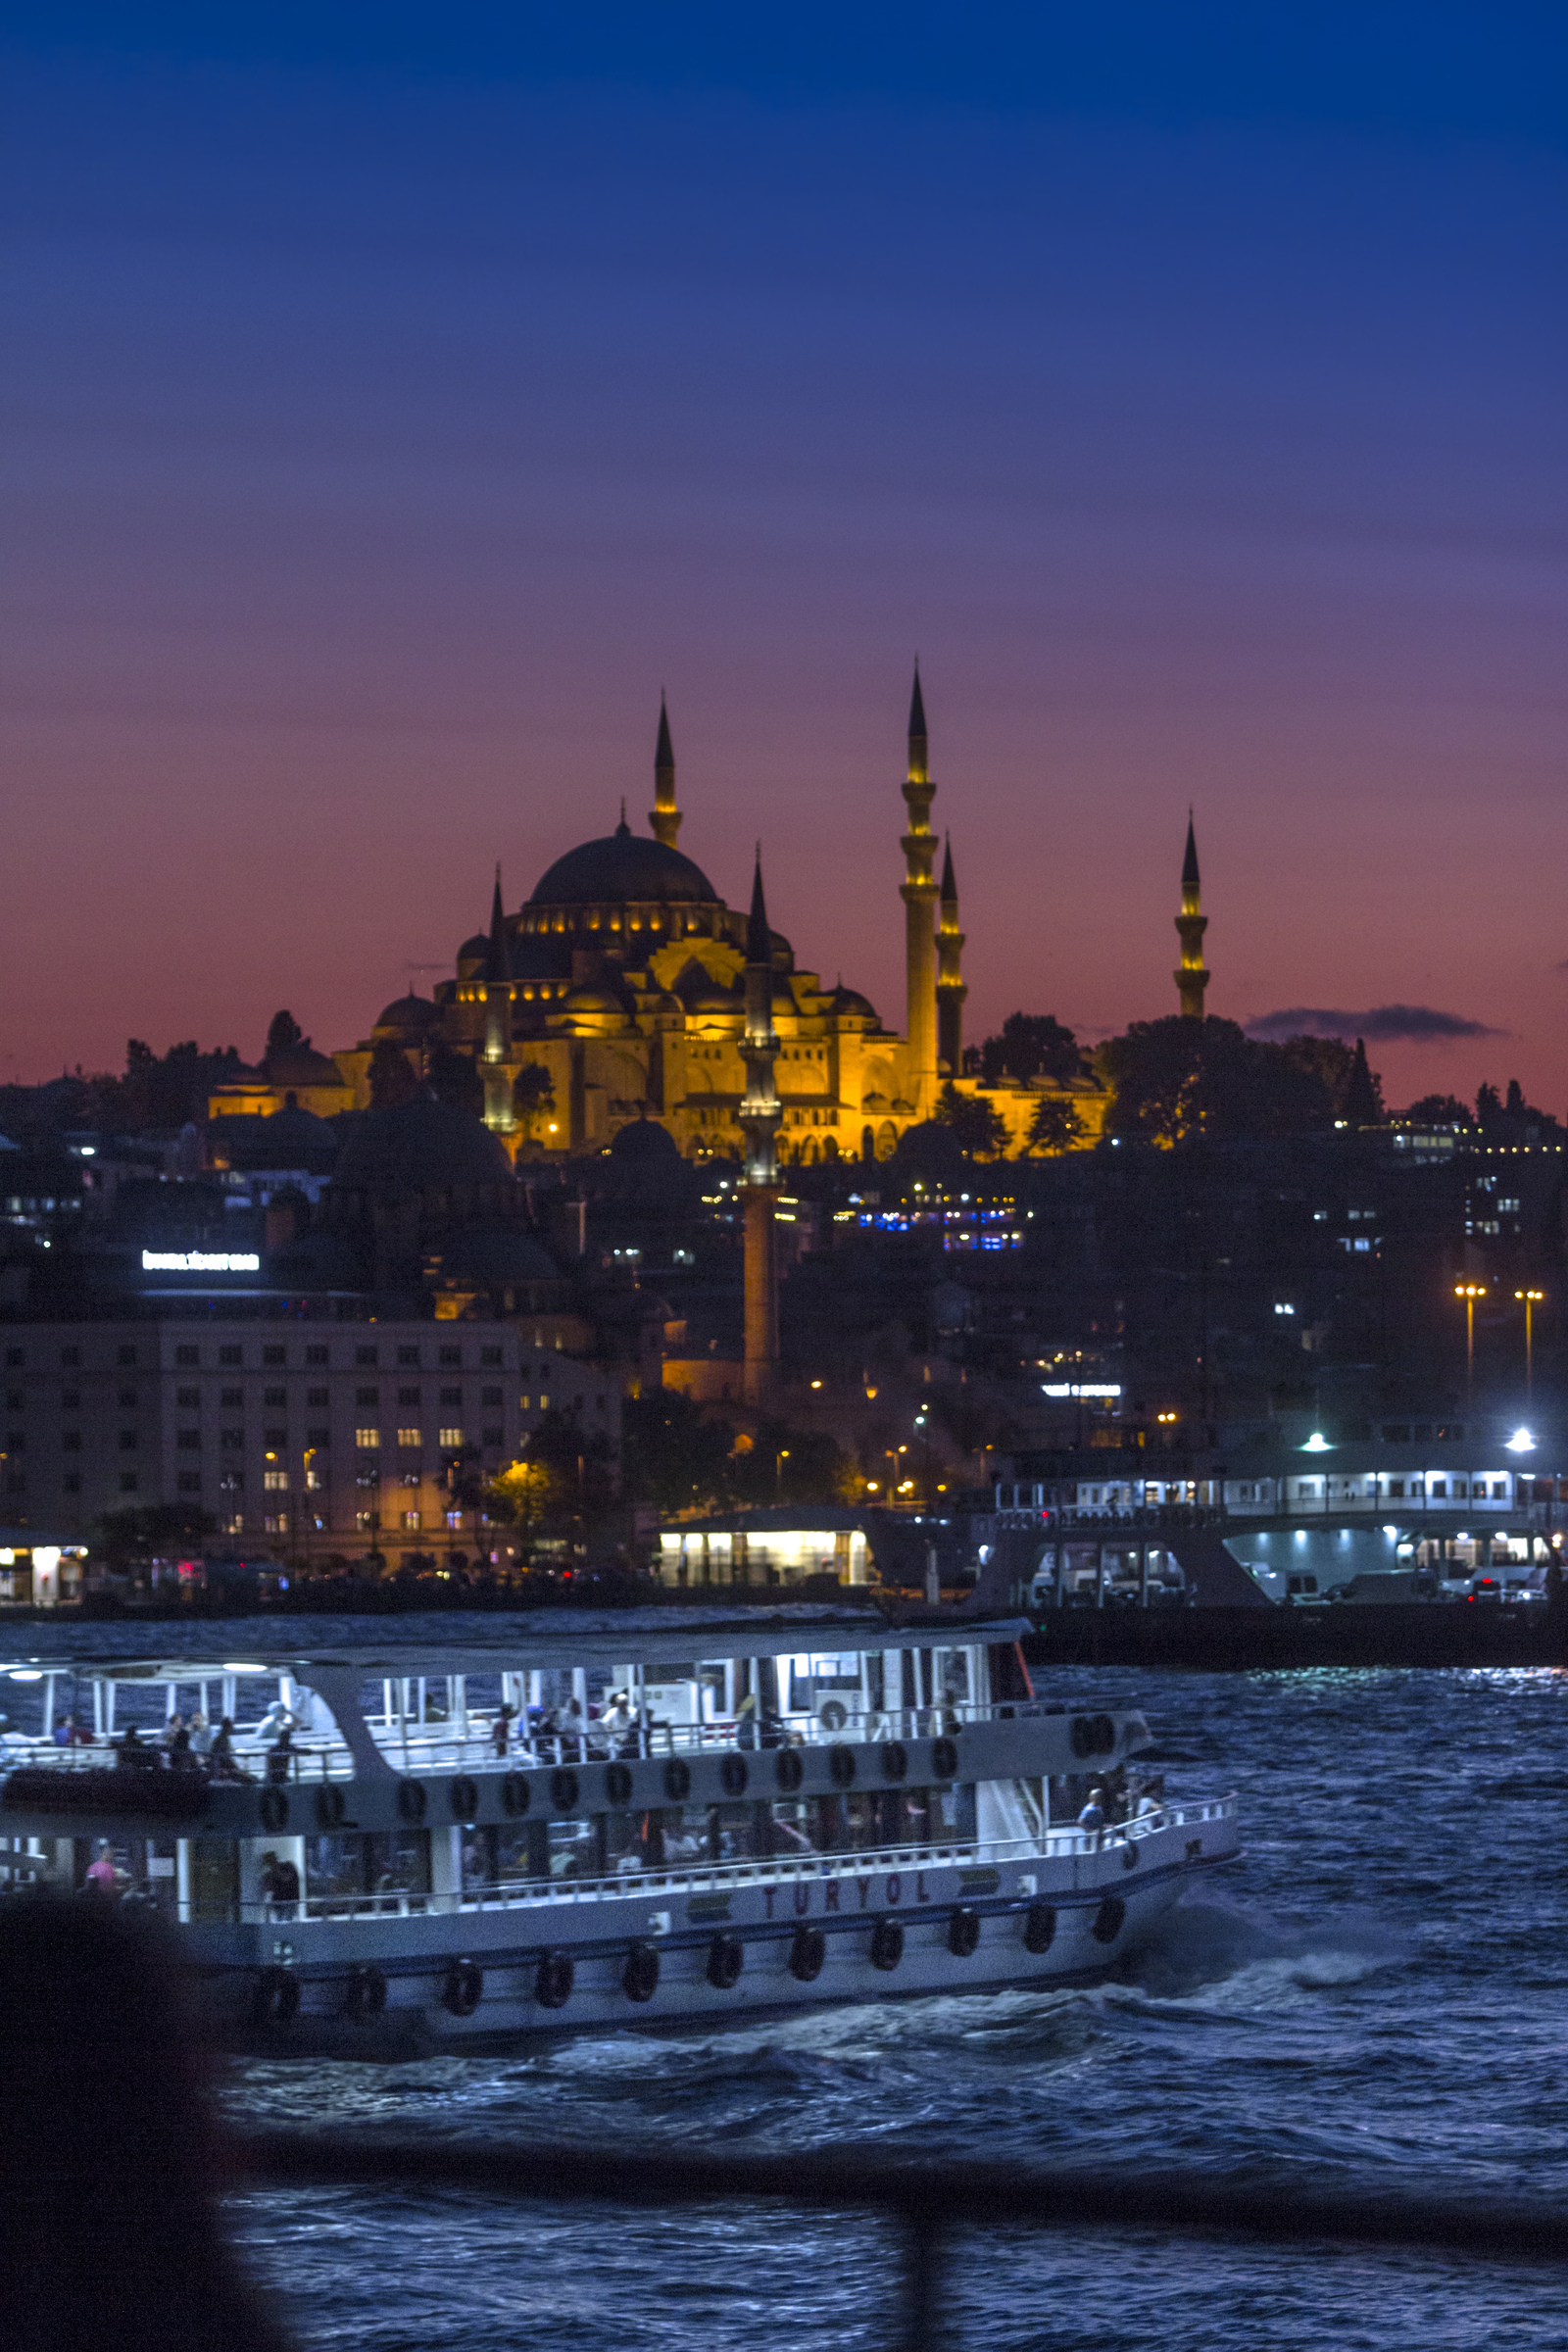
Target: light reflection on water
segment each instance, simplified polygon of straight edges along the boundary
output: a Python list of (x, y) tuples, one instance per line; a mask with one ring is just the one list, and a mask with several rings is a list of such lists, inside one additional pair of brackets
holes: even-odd
[[(605, 2035), (511, 2056), (389, 2068), (248, 2066), (228, 2094), (242, 2121), (643, 2146), (681, 2142), (773, 2150), (881, 2140), (891, 2152), (1123, 2167), (1200, 2164), (1229, 2177), (1560, 2199), (1568, 2185), (1561, 2099), (1568, 1963), (1560, 1839), (1568, 1767), (1568, 1677), (1547, 1671), (1432, 1673), (1334, 1670), (1240, 1677), (1146, 1676), (1137, 1682), (1160, 1742), (1196, 1761), (1165, 1767), (1172, 1793), (1237, 1787), (1249, 1851), (1242, 1869), (1195, 1888), (1152, 1947), (1116, 1984), (1069, 1993), (1013, 1992), (840, 2009), (686, 2038)], [(699, 2329), (714, 2352), (785, 2345), (798, 2352), (894, 2339), (899, 2273), (886, 2231), (865, 2220), (701, 2210), (665, 2215), (497, 2208), (469, 2199), (296, 2191), (235, 2199), (236, 2226), (256, 2264), (284, 2290), (301, 2341), (380, 2352), (499, 2352), (524, 2335), (653, 2352)], [(1025, 2235), (959, 2241), (950, 2277), (956, 2336), (986, 2346), (1158, 2347), (1175, 2352), (1254, 2352), (1261, 2342), (1306, 2347), (1473, 2344), (1501, 2331), (1518, 2347), (1563, 2345), (1562, 2292), (1540, 2275), (1416, 2258), (1177, 2245), (1152, 2235)], [(1126, 1671), (1054, 1675), (1051, 1696), (1127, 1688)]]

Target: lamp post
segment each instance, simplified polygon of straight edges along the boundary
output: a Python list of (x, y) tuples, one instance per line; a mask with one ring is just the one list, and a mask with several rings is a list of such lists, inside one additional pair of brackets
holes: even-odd
[(1544, 1299), (1544, 1293), (1540, 1289), (1527, 1288), (1516, 1291), (1515, 1298), (1525, 1303), (1526, 1363), (1526, 1386), (1527, 1401), (1531, 1398), (1533, 1392), (1533, 1306)]
[(1454, 1295), (1464, 1299), (1466, 1307), (1467, 1348), (1467, 1390), (1473, 1389), (1474, 1349), (1474, 1305), (1477, 1298), (1486, 1295), (1485, 1285), (1471, 1284), (1456, 1285)]

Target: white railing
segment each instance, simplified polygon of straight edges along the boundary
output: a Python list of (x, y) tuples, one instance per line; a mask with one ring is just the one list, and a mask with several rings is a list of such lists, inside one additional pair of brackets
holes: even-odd
[(649, 1898), (662, 1893), (682, 1898), (762, 1886), (791, 1886), (804, 1880), (850, 1882), (872, 1875), (916, 1873), (934, 1867), (983, 1868), (1022, 1862), (1089, 1859), (1172, 1830), (1235, 1817), (1238, 1799), (1232, 1794), (1220, 1798), (1161, 1806), (1156, 1813), (1096, 1832), (1070, 1827), (1027, 1838), (944, 1840), (845, 1852), (750, 1858), (652, 1869), (636, 1867), (602, 1877), (518, 1881), (512, 1885), (430, 1893), (386, 1890), (375, 1894), (313, 1894), (307, 1885), (302, 1901), (291, 1904), (243, 1903), (238, 1914), (244, 1922), (476, 1914)]

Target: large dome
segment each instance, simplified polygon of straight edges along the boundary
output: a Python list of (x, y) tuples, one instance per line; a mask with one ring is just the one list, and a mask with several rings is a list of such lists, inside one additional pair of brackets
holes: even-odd
[(422, 1090), (402, 1105), (362, 1113), (339, 1156), (333, 1182), (337, 1192), (365, 1191), (384, 1197), (468, 1186), (511, 1186), (515, 1182), (506, 1150), (481, 1120)]
[(644, 903), (666, 904), (717, 904), (717, 894), (693, 859), (650, 837), (633, 834), (623, 821), (612, 836), (580, 845), (556, 860), (543, 876), (528, 902), (532, 906), (572, 906)]

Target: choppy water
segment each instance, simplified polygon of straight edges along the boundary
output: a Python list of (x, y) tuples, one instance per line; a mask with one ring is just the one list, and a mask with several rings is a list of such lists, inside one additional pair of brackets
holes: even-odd
[[(1137, 1689), (1164, 1748), (1171, 1790), (1235, 1786), (1243, 1795), (1247, 1862), (1191, 1892), (1156, 1945), (1119, 1981), (1088, 1992), (982, 1995), (849, 2009), (682, 2040), (601, 2035), (533, 2055), (391, 2068), (249, 2066), (230, 2091), (241, 2119), (429, 2134), (499, 2133), (654, 2148), (664, 2142), (772, 2150), (879, 2139), (893, 2152), (1127, 2167), (1199, 2164), (1227, 2179), (1497, 2193), (1558, 2206), (1568, 2189), (1564, 2023), (1568, 2023), (1568, 1674), (1541, 1673), (1330, 1672), (1241, 1677), (1059, 1675), (1051, 1695)], [(877, 2224), (740, 2211), (639, 2215), (495, 2208), (471, 2200), (316, 2192), (236, 2198), (234, 2224), (258, 2270), (281, 2288), (301, 2343), (377, 2352), (498, 2352), (522, 2340), (654, 2352), (701, 2340), (714, 2352), (820, 2352), (895, 2339), (898, 2267)], [(1176, 2243), (1156, 2233), (1025, 2234), (960, 2236), (949, 2277), (954, 2343), (1182, 2352), (1390, 2345), (1568, 2346), (1568, 2284), (1538, 2272), (1359, 2254), (1309, 2255)]]

